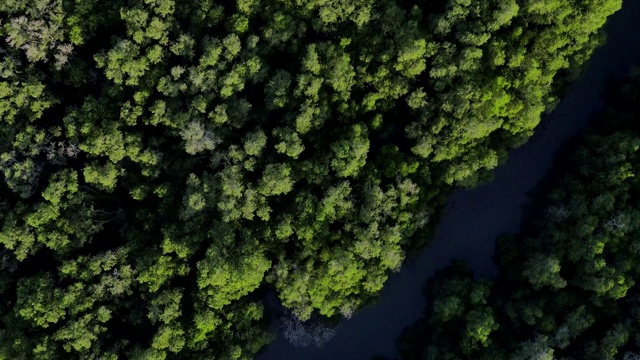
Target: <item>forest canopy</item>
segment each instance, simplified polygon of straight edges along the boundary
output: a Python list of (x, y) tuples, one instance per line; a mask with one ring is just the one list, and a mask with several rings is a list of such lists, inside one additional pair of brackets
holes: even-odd
[(420, 0), (192, 0), (5, 0), (0, 5), (0, 228), (0, 359), (248, 359), (271, 338), (261, 325), (263, 309), (257, 289), (274, 288), (283, 304), (303, 321), (313, 314), (347, 317), (378, 294), (390, 272), (398, 270), (407, 254), (426, 242), (446, 197), (454, 186), (472, 186), (488, 179), (493, 168), (532, 134), (543, 112), (552, 109), (562, 88), (579, 74), (582, 65), (603, 40), (602, 25), (621, 5), (621, 0), (458, 0), (442, 1)]
[(640, 359), (640, 267), (640, 179), (637, 175), (640, 171), (640, 69), (636, 69), (620, 94), (616, 93), (611, 108), (599, 118), (595, 127), (563, 163), (530, 230), (499, 239), (497, 253), (500, 275), (496, 280), (474, 280), (471, 271), (463, 264), (457, 263), (439, 274), (428, 289), (431, 304), (426, 317), (406, 331), (399, 342), (404, 359), (488, 359), (583, 359), (587, 360), (616, 359), (632, 360)]

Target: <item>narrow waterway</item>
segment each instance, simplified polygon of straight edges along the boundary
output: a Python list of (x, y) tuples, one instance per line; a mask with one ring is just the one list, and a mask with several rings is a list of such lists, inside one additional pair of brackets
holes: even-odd
[(607, 80), (625, 78), (630, 67), (640, 60), (640, 0), (625, 0), (622, 10), (612, 16), (606, 26), (608, 41), (606, 45), (596, 50), (587, 67), (584, 76), (573, 85), (569, 93), (564, 97), (554, 113), (544, 119), (542, 127), (526, 145), (511, 152), (508, 162), (496, 169), (494, 182), (473, 190), (458, 190), (450, 197), (446, 214), (440, 223), (435, 241), (418, 257), (407, 263), (399, 273), (389, 277), (378, 304), (361, 310), (349, 320), (342, 321), (336, 336), (321, 348), (295, 348), (281, 335), (258, 356), (257, 360), (369, 360), (375, 355), (382, 355), (393, 358), (397, 355), (394, 342), (403, 329), (421, 317), (425, 306), (425, 300), (422, 294), (423, 286), (436, 270), (448, 266), (452, 259), (458, 258), (467, 262), (477, 274), (491, 276), (497, 272), (492, 260), (496, 238), (501, 234), (518, 231), (524, 207), (529, 201), (528, 194), (549, 170), (556, 154), (564, 142), (585, 128), (593, 115), (603, 108), (602, 91)]

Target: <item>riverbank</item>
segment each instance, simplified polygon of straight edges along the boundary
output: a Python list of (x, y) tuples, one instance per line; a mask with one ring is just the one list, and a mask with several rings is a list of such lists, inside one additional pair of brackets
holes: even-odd
[(526, 145), (511, 152), (509, 160), (495, 171), (494, 182), (474, 190), (458, 190), (449, 199), (446, 215), (442, 218), (435, 241), (416, 258), (408, 262), (399, 273), (391, 276), (382, 292), (380, 302), (357, 313), (350, 319), (342, 322), (336, 336), (322, 348), (294, 348), (281, 335), (258, 356), (258, 360), (316, 360), (333, 359), (367, 360), (377, 354), (393, 357), (397, 354), (394, 341), (405, 327), (421, 317), (425, 304), (422, 287), (435, 271), (446, 266), (455, 258), (465, 260), (478, 275), (492, 276), (497, 272), (492, 260), (496, 238), (501, 234), (518, 231), (525, 206), (530, 202), (528, 194), (550, 169), (558, 151), (565, 142), (584, 129), (593, 115), (603, 108), (602, 93), (604, 84), (611, 79), (620, 79), (626, 76), (629, 68), (640, 58), (640, 28), (635, 23), (640, 11), (640, 1), (626, 1), (621, 11), (612, 16), (606, 26), (608, 43), (595, 51), (585, 70), (582, 78), (577, 81), (552, 114), (545, 117), (538, 131)]

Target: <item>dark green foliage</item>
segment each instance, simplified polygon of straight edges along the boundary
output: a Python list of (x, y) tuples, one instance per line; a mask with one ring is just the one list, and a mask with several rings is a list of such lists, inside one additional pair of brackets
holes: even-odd
[[(430, 288), (429, 297), (434, 300), (427, 317), (408, 330), (400, 340), (400, 348), (405, 359), (636, 359), (640, 357), (640, 314), (638, 281), (640, 277), (640, 191), (640, 127), (640, 111), (637, 100), (640, 93), (640, 72), (635, 71), (631, 82), (626, 86), (615, 107), (607, 112), (595, 131), (584, 138), (581, 145), (562, 169), (562, 175), (556, 181), (546, 200), (546, 210), (538, 218), (531, 234), (500, 238), (497, 254), (501, 270), (501, 276), (493, 282), (473, 281), (471, 272), (458, 264), (436, 279)], [(483, 289), (481, 301), (474, 294)]]
[[(607, 17), (620, 7), (620, 0), (558, 2), (533, 0), (448, 1), (443, 8), (428, 1), (358, 0), (244, 0), (230, 1), (196, 0), (8, 0), (0, 2), (0, 165), (2, 175), (0, 213), (1, 290), (0, 359), (166, 359), (248, 359), (271, 337), (260, 323), (263, 309), (254, 292), (263, 284), (276, 289), (283, 304), (303, 320), (315, 313), (348, 316), (378, 294), (390, 272), (399, 270), (407, 251), (426, 241), (417, 234), (429, 234), (444, 200), (454, 185), (471, 186), (483, 180), (511, 148), (524, 142), (532, 133), (543, 112), (555, 104), (555, 85), (570, 79), (601, 39), (599, 32)], [(495, 320), (482, 307), (468, 317), (468, 352), (485, 345)], [(539, 279), (540, 284), (553, 280), (551, 275)], [(622, 288), (602, 290), (616, 295)]]

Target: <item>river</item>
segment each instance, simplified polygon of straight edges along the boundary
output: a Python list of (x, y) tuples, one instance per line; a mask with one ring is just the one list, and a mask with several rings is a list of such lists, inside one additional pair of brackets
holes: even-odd
[(608, 43), (596, 50), (586, 67), (583, 77), (576, 82), (551, 115), (545, 117), (540, 128), (526, 145), (511, 152), (508, 161), (496, 169), (494, 182), (473, 190), (456, 190), (449, 199), (446, 214), (439, 225), (436, 238), (419, 256), (409, 261), (400, 272), (391, 276), (385, 285), (379, 302), (356, 313), (351, 319), (342, 321), (335, 337), (321, 348), (294, 348), (281, 334), (257, 356), (257, 360), (370, 360), (373, 355), (382, 355), (392, 358), (397, 355), (394, 341), (404, 328), (422, 316), (426, 304), (421, 289), (435, 271), (447, 266), (455, 258), (465, 260), (478, 275), (493, 276), (497, 270), (492, 258), (496, 239), (500, 234), (518, 232), (525, 206), (530, 202), (528, 195), (551, 168), (555, 156), (562, 144), (585, 128), (593, 115), (603, 108), (602, 91), (607, 80), (625, 78), (630, 67), (640, 60), (640, 0), (625, 0), (621, 10), (609, 18), (606, 28)]

